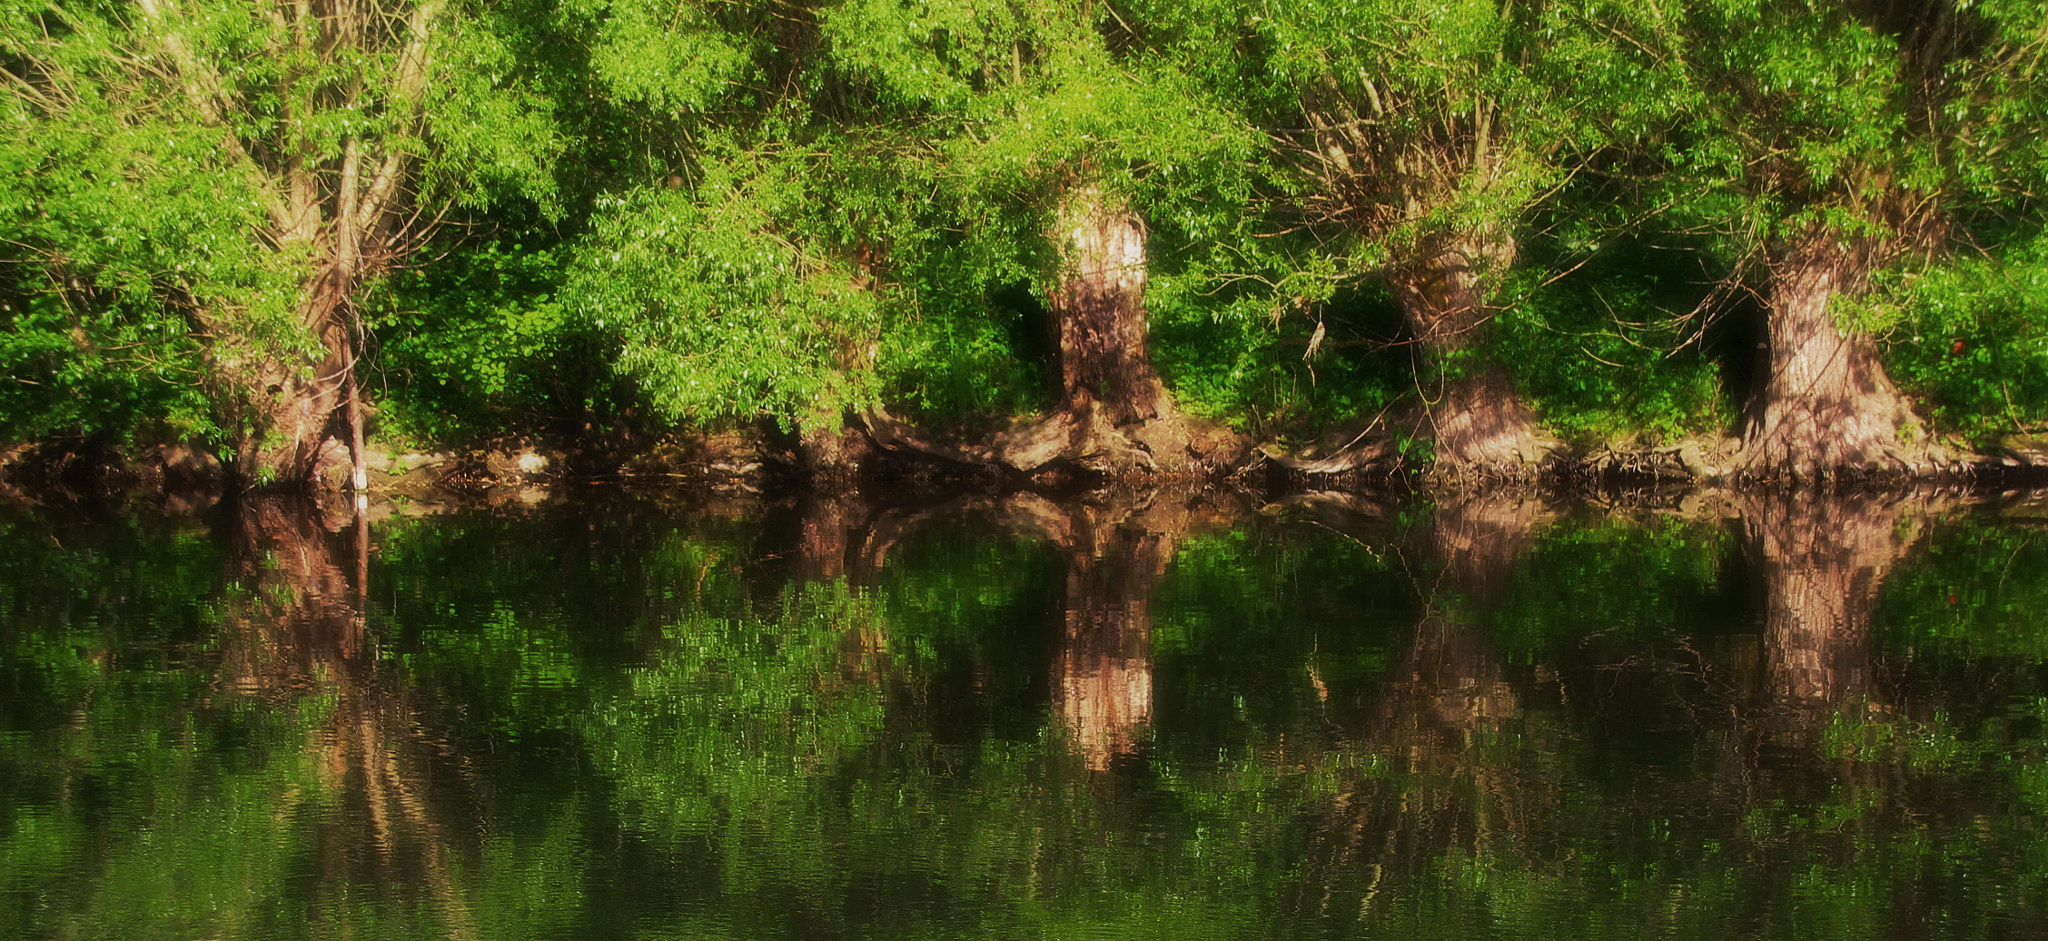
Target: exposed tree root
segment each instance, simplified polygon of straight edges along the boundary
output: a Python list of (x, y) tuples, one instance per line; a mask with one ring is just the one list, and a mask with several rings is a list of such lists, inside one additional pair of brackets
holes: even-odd
[(1440, 400), (1423, 408), (1412, 421), (1418, 435), (1435, 444), (1431, 475), (1442, 479), (1531, 480), (1556, 445), (1538, 435), (1533, 414), (1516, 392), (1504, 370), (1490, 368), (1477, 375), (1447, 385)]

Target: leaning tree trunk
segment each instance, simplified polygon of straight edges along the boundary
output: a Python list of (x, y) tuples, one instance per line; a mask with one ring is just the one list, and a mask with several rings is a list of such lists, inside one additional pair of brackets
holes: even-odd
[(1864, 253), (1822, 228), (1771, 260), (1767, 378), (1752, 394), (1740, 469), (1746, 476), (1806, 479), (1852, 473), (1914, 470), (1899, 437), (1900, 428), (1914, 420), (1909, 404), (1888, 379), (1871, 341), (1844, 333), (1832, 318), (1831, 301), (1840, 293), (1853, 288), (1862, 275)]
[(363, 418), (356, 375), (361, 328), (354, 301), (361, 284), (396, 254), (394, 243), (404, 238), (395, 219), (398, 182), (410, 166), (403, 150), (393, 150), (378, 161), (364, 152), (373, 149), (354, 139), (344, 142), (333, 188), (322, 188), (322, 168), (292, 160), (283, 169), (287, 199), (274, 240), (281, 252), (308, 254), (310, 271), (301, 290), (298, 317), (301, 327), (319, 343), (322, 355), (310, 373), (271, 358), (259, 372), (259, 386), (248, 393), (255, 405), (237, 452), (244, 481), (269, 481), (310, 490), (318, 483), (336, 422), (344, 426), (353, 489), (364, 489)]
[(1441, 374), (1441, 382), (1422, 382), (1423, 407), (1415, 422), (1418, 433), (1434, 442), (1436, 460), (1452, 473), (1526, 474), (1542, 456), (1532, 417), (1506, 370), (1483, 352), (1494, 310), (1488, 303), (1489, 283), (1512, 262), (1515, 252), (1514, 240), (1503, 233), (1463, 237), (1429, 242), (1390, 268), (1386, 279), (1431, 373)]

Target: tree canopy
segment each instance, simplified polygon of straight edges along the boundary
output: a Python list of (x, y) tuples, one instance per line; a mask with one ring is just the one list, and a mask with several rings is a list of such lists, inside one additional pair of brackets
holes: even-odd
[(890, 413), (962, 443), (927, 451), (1029, 469), (1046, 459), (1111, 469), (1161, 469), (1202, 433), (1146, 431), (1187, 412), (1325, 469), (1434, 453), (1447, 464), (1512, 475), (1589, 446), (1744, 436), (1745, 473), (1805, 475), (1927, 467), (1928, 446), (1963, 447), (2034, 429), (2048, 411), (2048, 381), (2037, 381), (2043, 184), (2048, 181), (2040, 1), (1415, 3), (1399, 0), (1000, 3), (987, 0), (823, 0), (770, 5), (632, 0), (484, 4), (443, 0), (342, 0), (279, 6), (211, 0), (106, 1), (0, 7), (6, 141), (0, 148), (0, 427), (10, 439), (206, 445), (248, 482), (313, 480), (343, 442), (369, 435), (425, 445), (525, 439), (572, 451), (623, 427), (637, 439), (765, 424), (795, 434), (813, 470), (855, 460), (853, 441), (917, 442)]

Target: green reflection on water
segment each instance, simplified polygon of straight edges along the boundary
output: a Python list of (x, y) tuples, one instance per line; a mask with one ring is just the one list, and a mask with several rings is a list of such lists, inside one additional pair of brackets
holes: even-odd
[(2048, 549), (2011, 508), (1866, 501), (1608, 513), (1514, 497), (1415, 504), (1314, 497), (1260, 511), (1159, 499), (1069, 507), (1023, 497), (912, 511), (830, 501), (683, 513), (615, 497), (512, 514), (482, 511), (325, 526), (278, 506), (184, 522), (133, 515), (86, 521), (14, 511), (0, 520), (0, 920), (27, 938), (619, 938), (1974, 937), (2041, 932), (2048, 810), (2048, 650), (2036, 625), (2048, 603)]

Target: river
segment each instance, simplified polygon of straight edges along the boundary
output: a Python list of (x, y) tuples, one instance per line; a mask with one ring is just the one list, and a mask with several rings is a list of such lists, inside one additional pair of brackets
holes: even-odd
[(0, 506), (0, 935), (29, 939), (607, 939), (1979, 938), (2048, 936), (2048, 504), (2026, 496), (1960, 494), (1561, 496), (1513, 492), (1458, 496), (1172, 494), (656, 498), (594, 488), (534, 503), (337, 512), (269, 502), (174, 512), (147, 507)]

